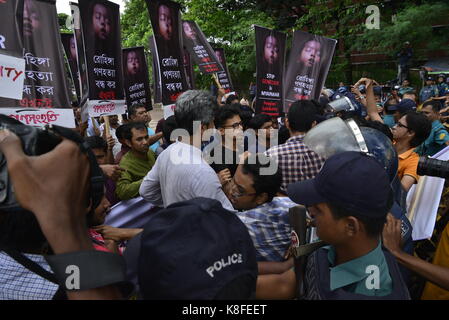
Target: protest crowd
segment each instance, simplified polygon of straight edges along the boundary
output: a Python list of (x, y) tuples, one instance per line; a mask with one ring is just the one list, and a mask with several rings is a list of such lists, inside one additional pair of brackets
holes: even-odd
[[(449, 188), (444, 179), (449, 176), (449, 82), (445, 74), (426, 74), (422, 86), (408, 80), (411, 51), (409, 42), (399, 54), (398, 78), (383, 84), (366, 76), (351, 84), (328, 87), (325, 81), (336, 45), (334, 40), (300, 31), (295, 32), (289, 59), (284, 59), (286, 37), (279, 32), (256, 26), (257, 77), (249, 86), (249, 94), (234, 90), (223, 52), (212, 48), (194, 21), (180, 21), (178, 4), (166, 0), (146, 1), (154, 34), (151, 41), (154, 75), (148, 75), (144, 47), (121, 49), (119, 39), (112, 30), (119, 30), (118, 6), (105, 0), (79, 1), (83, 38), (73, 34), (75, 59), (71, 58), (70, 43), (39, 48), (32, 37), (42, 31), (59, 37), (59, 31), (45, 29), (42, 11), (56, 13), (54, 6), (43, 0), (4, 1), (3, 5), (23, 13), (23, 31), (15, 37), (11, 23), (0, 28), (0, 36), (24, 40), (0, 51), (0, 64), (23, 60), (20, 96), (0, 89), (0, 300), (126, 299), (177, 300), (448, 300), (449, 296)], [(212, 78), (212, 90), (196, 90), (187, 66), (193, 63)], [(163, 105), (164, 118), (152, 119), (150, 111)], [(47, 114), (19, 114), (28, 107)], [(69, 100), (69, 77), (76, 99)], [(181, 52), (183, 41), (192, 61)], [(48, 127), (35, 120), (45, 115)], [(28, 52), (23, 58), (11, 52)], [(148, 78), (154, 78), (152, 90)], [(85, 35), (92, 29), (92, 39)]]

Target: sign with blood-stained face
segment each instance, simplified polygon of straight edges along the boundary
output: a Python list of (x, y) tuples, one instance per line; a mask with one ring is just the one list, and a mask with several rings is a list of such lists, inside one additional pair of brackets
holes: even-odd
[(137, 104), (145, 106), (147, 111), (152, 110), (149, 81), (148, 76), (148, 70), (145, 56), (144, 47), (137, 47), (133, 48), (128, 48), (124, 49), (122, 54), (124, 74), (125, 94), (128, 107), (129, 106)]
[[(14, 23), (7, 27), (12, 29), (21, 28), (20, 35), (23, 46), (23, 57), (25, 66), (23, 84), (22, 98), (18, 100), (0, 98), (0, 113), (11, 115), (11, 110), (18, 112), (29, 111), (34, 114), (45, 114), (45, 116), (37, 117), (30, 116), (25, 123), (35, 126), (41, 126), (47, 124), (55, 124), (73, 128), (75, 124), (68, 93), (68, 87), (63, 58), (63, 51), (60, 39), (58, 18), (57, 17), (55, 1), (49, 0), (22, 0), (22, 14), (16, 14)], [(20, 45), (14, 44), (16, 48), (12, 51), (17, 50)]]
[(295, 101), (306, 99), (319, 99), (320, 94), (328, 74), (337, 41), (333, 39), (323, 37), (311, 34), (301, 31), (295, 31), (293, 38), (293, 45), (291, 49), (284, 82), (284, 110), (287, 114), (290, 105)]
[(216, 56), (214, 51), (208, 42), (205, 36), (195, 21), (182, 21), (183, 31), (183, 35), (184, 45), (189, 52), (194, 62), (198, 65), (201, 72), (205, 74), (211, 74), (224, 71), (221, 64)]
[(22, 58), (23, 54), (22, 32), (23, 24), (23, 10), (24, 0), (0, 0), (0, 19), (1, 23), (0, 30), (0, 54), (14, 56)]
[[(23, 10), (23, 1), (4, 0), (6, 1), (0, 1), (0, 21), (2, 21), (0, 29), (0, 97), (6, 98), (11, 99), (21, 100), (23, 93), (23, 85), (25, 77), (25, 61), (23, 58), (22, 34), (21, 33), (23, 21), (21, 18)], [(0, 98), (0, 105), (3, 99)], [(3, 103), (7, 103), (7, 99)]]
[[(182, 34), (180, 20), (180, 6), (176, 2), (161, 0), (146, 0), (154, 35), (154, 49), (152, 53), (157, 65), (158, 79), (159, 83), (157, 84), (156, 89), (161, 91), (160, 94), (163, 105), (172, 108), (180, 94), (188, 89), (186, 78), (183, 66), (183, 55)], [(155, 92), (155, 97), (159, 94)]]
[(255, 25), (256, 43), (257, 82), (256, 100), (255, 109), (256, 113), (261, 113), (278, 117), (281, 115), (283, 107), (283, 80), (285, 53), (286, 35), (280, 32), (256, 26)]
[(214, 51), (217, 58), (220, 63), (223, 67), (224, 71), (220, 72), (217, 73), (218, 80), (223, 90), (227, 93), (233, 92), (234, 90), (231, 79), (228, 67), (227, 66), (224, 50), (223, 48), (214, 48)]
[(87, 108), (90, 116), (96, 116), (118, 114), (122, 114), (126, 112), (126, 104), (124, 99), (122, 67), (122, 56), (120, 26), (120, 19), (119, 5), (105, 0), (79, 0), (79, 6), (87, 67), (88, 83), (88, 99)]

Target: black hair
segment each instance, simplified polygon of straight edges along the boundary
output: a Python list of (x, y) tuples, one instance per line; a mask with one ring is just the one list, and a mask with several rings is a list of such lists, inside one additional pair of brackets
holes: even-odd
[(171, 132), (172, 134), (173, 130), (177, 129), (177, 124), (174, 115), (169, 117), (163, 122), (162, 127), (162, 129), (163, 137), (166, 143), (169, 145), (173, 143), (174, 142), (170, 140)]
[(123, 132), (123, 138), (127, 140), (132, 140), (132, 135), (133, 137), (132, 130), (133, 129), (139, 130), (143, 130), (147, 131), (147, 129), (146, 125), (142, 122), (135, 122), (131, 123), (128, 123)]
[(128, 118), (130, 118), (136, 115), (137, 109), (141, 108), (145, 108), (145, 110), (147, 110), (146, 106), (142, 104), (133, 104), (135, 105), (128, 106), (128, 114), (127, 112)]
[(124, 124), (122, 125), (121, 125), (117, 128), (115, 133), (118, 140), (125, 138), (123, 136), (124, 131), (125, 131), (127, 126), (129, 126), (129, 124)]
[(278, 145), (284, 144), (290, 137), (290, 133), (288, 129), (285, 125), (283, 125), (279, 128), (278, 135)]
[(254, 154), (245, 159), (244, 163), (242, 165), (242, 172), (246, 175), (250, 174), (253, 178), (254, 181), (253, 186), (255, 190), (257, 195), (265, 193), (268, 195), (268, 202), (271, 202), (273, 198), (280, 189), (282, 181), (282, 177), (281, 172), (275, 165), (276, 169), (275, 173), (264, 172), (264, 168), (269, 168), (276, 164), (274, 158), (268, 157), (261, 153), (257, 154)]
[(214, 119), (215, 127), (217, 128), (221, 128), (225, 125), (226, 121), (232, 118), (237, 115), (240, 116), (240, 111), (238, 106), (234, 104), (235, 105), (226, 105), (222, 107), (216, 109), (215, 116), (214, 114)]
[(240, 115), (240, 117), (242, 121), (243, 126), (243, 130), (246, 130), (248, 127), (249, 122), (250, 122), (253, 117), (254, 113), (252, 111), (246, 110), (241, 110)]
[[(327, 203), (330, 209), (332, 214), (335, 219), (341, 219), (347, 217), (352, 216), (358, 219), (364, 226), (366, 233), (368, 237), (373, 238), (380, 236), (382, 232), (384, 225), (386, 222), (386, 218), (391, 206), (391, 205), (382, 212), (382, 217), (375, 217), (377, 218), (368, 217), (359, 213), (354, 212), (345, 208), (341, 205), (336, 203)], [(390, 201), (392, 205), (393, 198), (391, 194)]]
[(87, 145), (92, 149), (101, 149), (106, 152), (107, 152), (107, 144), (105, 140), (102, 137), (98, 136), (89, 136), (91, 137), (87, 137), (84, 139)]
[(312, 127), (312, 123), (317, 120), (318, 109), (317, 108), (317, 102), (309, 100), (298, 100), (293, 103), (290, 107), (287, 117), (289, 122), (290, 128), (293, 131), (301, 132), (305, 132), (309, 131)]
[(423, 114), (414, 111), (410, 111), (405, 114), (408, 129), (415, 133), (414, 138), (410, 142), (411, 147), (417, 147), (427, 139), (431, 132), (432, 125), (430, 120)]
[(50, 248), (36, 218), (32, 212), (26, 211), (21, 212), (0, 212), (0, 247), (4, 247), (19, 250), (17, 251), (28, 253), (46, 253)]
[(238, 101), (238, 96), (233, 94), (229, 95), (226, 99), (225, 104), (226, 104), (230, 105), (232, 102), (232, 101), (237, 99)]
[(433, 100), (429, 100), (431, 101), (424, 102), (424, 105), (423, 103), (422, 108), (424, 108), (428, 106), (432, 106), (431, 107), (433, 111), (433, 112), (438, 113), (440, 109), (441, 105), (439, 101)]
[(264, 114), (256, 114), (248, 123), (248, 129), (258, 130), (262, 128), (263, 125), (267, 122), (273, 122), (273, 120), (271, 116)]

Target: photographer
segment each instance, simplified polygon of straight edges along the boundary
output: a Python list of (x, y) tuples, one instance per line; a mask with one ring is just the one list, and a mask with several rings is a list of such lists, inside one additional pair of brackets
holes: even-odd
[[(43, 234), (54, 252), (53, 259), (60, 259), (59, 263), (73, 259), (75, 254), (79, 254), (75, 264), (82, 262), (79, 258), (81, 254), (95, 254), (92, 242), (88, 235), (86, 225), (86, 211), (89, 203), (90, 165), (88, 159), (77, 144), (65, 139), (51, 151), (43, 155), (30, 157), (24, 154), (21, 141), (14, 133), (6, 129), (0, 129), (0, 150), (7, 160), (8, 171), (14, 187), (16, 199), (22, 208), (29, 210), (35, 215)], [(111, 283), (98, 286), (93, 285), (83, 290), (66, 290), (68, 299), (120, 299), (121, 295), (117, 287)], [(91, 264), (101, 262), (99, 256), (90, 256)], [(66, 280), (59, 278), (59, 283), (64, 284)], [(109, 257), (114, 254), (100, 253)]]

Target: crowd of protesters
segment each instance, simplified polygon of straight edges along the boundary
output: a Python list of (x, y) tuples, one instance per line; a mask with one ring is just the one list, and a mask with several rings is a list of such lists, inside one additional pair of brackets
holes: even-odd
[[(399, 86), (381, 86), (371, 79), (363, 78), (353, 85), (323, 90), (319, 100), (294, 101), (286, 114), (275, 117), (255, 113), (248, 102), (235, 95), (222, 99), (222, 91), (216, 97), (206, 91), (189, 90), (177, 99), (174, 115), (158, 122), (156, 133), (148, 126), (152, 118), (143, 105), (133, 105), (123, 117), (112, 116), (102, 125), (97, 118), (79, 126), (77, 130), (85, 139), (85, 145), (91, 149), (104, 176), (103, 197), (92, 208), (90, 178), (92, 164), (75, 142), (65, 140), (45, 156), (29, 157), (23, 153), (20, 141), (12, 131), (0, 129), (0, 150), (5, 156), (17, 199), (26, 212), (20, 215), (3, 208), (0, 217), (0, 299), (315, 299), (449, 299), (449, 226), (443, 225), (438, 235), (439, 241), (432, 263), (413, 255), (413, 249), (403, 247), (401, 228), (404, 222), (392, 211), (395, 203), (405, 220), (407, 207), (396, 199), (405, 194), (420, 180), (417, 170), (420, 156), (433, 156), (449, 145), (449, 135), (444, 124), (449, 101), (449, 88), (442, 74), (435, 82), (429, 77), (419, 94), (405, 78)], [(318, 127), (337, 119), (354, 119), (360, 128), (367, 127), (386, 138), (375, 147), (394, 150), (394, 165), (387, 168), (378, 163), (385, 160), (362, 150), (343, 150), (330, 154), (311, 147), (306, 141)], [(304, 264), (292, 255), (294, 227), (289, 217), (290, 210), (300, 204), (307, 209), (310, 227), (325, 245), (308, 254)], [(150, 220), (136, 228), (122, 228), (105, 225), (105, 219), (112, 206), (137, 198), (149, 202), (158, 209), (146, 213)], [(80, 280), (80, 286), (69, 287), (64, 279), (64, 266), (73, 264), (92, 273)], [(328, 105), (346, 96), (356, 109), (332, 110)], [(449, 207), (443, 198), (439, 221), (447, 221)], [(337, 144), (345, 144), (345, 137), (334, 137)], [(132, 215), (133, 207), (120, 214)], [(417, 289), (418, 281), (426, 285)]]

